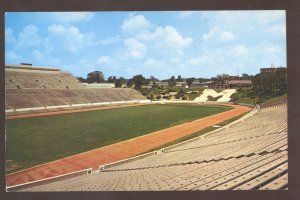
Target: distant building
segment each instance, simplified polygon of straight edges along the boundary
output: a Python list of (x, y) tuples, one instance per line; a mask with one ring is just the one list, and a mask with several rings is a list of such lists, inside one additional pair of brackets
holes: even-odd
[(87, 83), (82, 83), (83, 86), (89, 88), (114, 88), (115, 86), (115, 84), (113, 83), (89, 83), (91, 84)]
[(262, 68), (260, 69), (260, 73), (274, 73), (279, 70), (286, 70), (286, 67), (276, 67), (278, 68), (274, 67), (269, 67), (271, 68)]
[(169, 82), (156, 81), (158, 82), (155, 82), (156, 85), (161, 88), (165, 88), (169, 86), (168, 83)]
[(176, 82), (176, 85), (174, 86), (179, 87), (186, 87), (188, 85), (186, 81), (181, 81), (183, 82)]
[(212, 85), (214, 86), (212, 87), (217, 88), (228, 88), (228, 83), (217, 83)]
[(190, 87), (192, 88), (205, 87), (211, 87), (213, 83), (213, 81), (210, 81), (200, 82), (197, 80), (193, 81), (193, 82)]
[(231, 87), (251, 87), (252, 85), (252, 81), (250, 80), (229, 80), (228, 82), (228, 86)]
[(145, 88), (150, 89), (154, 87), (154, 82), (152, 81), (150, 81), (148, 85), (143, 85), (142, 88)]
[(201, 85), (199, 81), (198, 80), (194, 80), (190, 86), (192, 88), (201, 87)]
[(239, 79), (239, 76), (230, 76), (229, 75), (228, 80), (235, 80)]

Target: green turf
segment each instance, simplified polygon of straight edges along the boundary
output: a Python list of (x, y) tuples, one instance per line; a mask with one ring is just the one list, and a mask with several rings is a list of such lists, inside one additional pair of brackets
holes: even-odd
[(283, 95), (270, 98), (264, 101), (263, 104), (270, 104), (275, 103), (287, 98), (287, 94), (283, 94)]
[(167, 104), (163, 105), (152, 105), (120, 108), (59, 115), (11, 120), (6, 121), (6, 173), (9, 173), (40, 164), (100, 147), (139, 136), (169, 127), (211, 115), (232, 109), (232, 107), (218, 106), (174, 105), (172, 104)]

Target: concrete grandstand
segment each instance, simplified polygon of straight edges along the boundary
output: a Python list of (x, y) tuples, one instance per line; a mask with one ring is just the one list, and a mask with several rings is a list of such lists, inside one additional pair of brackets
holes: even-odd
[(288, 189), (288, 164), (287, 141), (287, 105), (285, 101), (271, 106), (257, 107), (245, 116), (230, 124), (207, 134), (166, 148), (129, 159), (102, 166), (99, 166), (99, 170), (91, 172), (91, 170), (80, 171), (78, 175), (70, 174), (64, 177), (60, 177), (7, 188), (8, 191), (135, 191), (182, 190), (244, 190), (255, 189), (263, 190)]
[[(179, 190), (246, 190), (255, 189), (265, 190), (288, 189), (287, 117), (287, 103), (285, 101), (271, 105), (257, 106), (251, 112), (228, 125), (206, 134), (178, 144), (131, 158), (100, 166), (98, 170), (87, 169), (37, 181), (7, 187), (7, 191), (148, 191), (155, 191), (164, 190), (168, 191)], [(69, 73), (54, 68), (36, 67), (21, 65), (6, 65), (5, 70), (5, 80), (6, 98), (5, 107), (7, 115), (22, 112), (33, 112), (37, 110), (46, 110), (64, 108), (73, 109), (77, 107), (94, 106), (112, 104), (122, 104), (151, 102), (135, 90), (127, 88), (86, 88)], [(221, 96), (216, 102), (210, 102), (206, 104), (217, 104), (230, 101), (231, 95), (237, 91), (233, 89), (225, 90), (219, 93), (207, 88), (200, 97), (196, 98), (194, 102), (184, 101), (182, 103), (190, 103), (199, 104), (207, 101), (209, 96), (215, 98)], [(171, 102), (155, 102), (158, 103), (178, 103), (170, 101)]]
[(135, 90), (127, 88), (86, 88), (75, 78), (68, 72), (64, 72), (54, 68), (36, 67), (25, 65), (7, 65), (5, 68), (5, 77), (6, 101), (5, 105), (6, 113), (12, 113), (18, 111), (31, 111), (47, 109), (64, 108), (80, 106), (90, 106), (111, 103), (116, 103), (141, 102), (148, 100)]

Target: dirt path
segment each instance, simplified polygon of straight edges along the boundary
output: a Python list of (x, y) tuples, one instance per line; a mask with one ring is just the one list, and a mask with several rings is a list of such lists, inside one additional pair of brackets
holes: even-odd
[(221, 113), (190, 122), (165, 129), (124, 141), (86, 152), (65, 158), (17, 172), (6, 176), (6, 185), (10, 186), (23, 183), (59, 175), (92, 167), (97, 170), (100, 164), (101, 165), (124, 159), (137, 155), (162, 145), (205, 128), (224, 121), (249, 111), (252, 108), (236, 105), (229, 105), (235, 108), (234, 109)]

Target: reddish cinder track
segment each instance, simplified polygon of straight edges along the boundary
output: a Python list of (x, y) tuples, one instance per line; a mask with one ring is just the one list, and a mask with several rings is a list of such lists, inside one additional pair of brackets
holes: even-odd
[(137, 155), (175, 140), (184, 136), (188, 135), (205, 128), (232, 118), (238, 116), (251, 110), (251, 108), (243, 106), (225, 104), (234, 107), (234, 109), (211, 116), (210, 116), (193, 121), (165, 129), (124, 141), (113, 144), (100, 148), (75, 155), (37, 166), (14, 173), (6, 176), (6, 185), (10, 186), (51, 177), (60, 175), (88, 168), (97, 169), (101, 165), (124, 159)]

